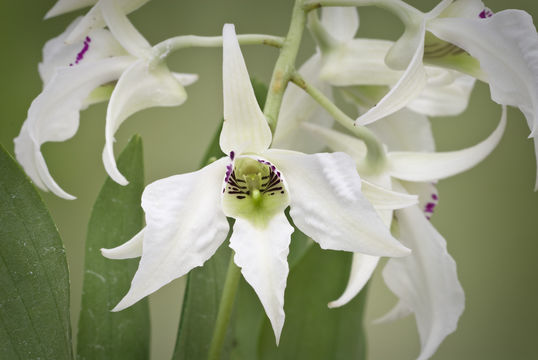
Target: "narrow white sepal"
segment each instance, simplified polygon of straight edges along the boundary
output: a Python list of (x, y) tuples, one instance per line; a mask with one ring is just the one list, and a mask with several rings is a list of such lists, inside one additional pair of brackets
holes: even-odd
[(140, 231), (128, 241), (121, 245), (115, 248), (109, 249), (101, 248), (100, 250), (102, 255), (107, 258), (112, 259), (125, 259), (134, 258), (142, 256), (143, 250), (143, 241), (145, 228)]
[(344, 292), (337, 300), (331, 301), (328, 305), (329, 308), (335, 308), (343, 306), (353, 299), (364, 287), (371, 277), (378, 263), (380, 258), (376, 256), (365, 255), (358, 253), (354, 253), (350, 275), (347, 286)]
[(476, 145), (462, 150), (449, 152), (393, 152), (387, 154), (389, 165), (389, 171), (392, 176), (403, 180), (424, 182), (429, 181), (433, 181), (455, 175), (465, 171), (475, 166), (487, 157), (495, 148), (502, 137), (506, 124), (506, 107), (503, 105), (501, 119), (497, 127), (488, 138)]
[(265, 117), (258, 105), (240, 48), (233, 24), (225, 24), (223, 28), (223, 91), (224, 121), (220, 137), (220, 148), (226, 155), (233, 151), (238, 154), (246, 152), (260, 153), (268, 149), (272, 138), (272, 134)]
[(407, 68), (402, 76), (395, 85), (378, 103), (378, 104), (359, 117), (356, 121), (356, 124), (361, 125), (369, 124), (389, 115), (403, 108), (422, 91), (426, 83), (426, 73), (422, 61), (424, 49), (424, 45), (425, 23), (423, 22), (420, 26), (419, 30), (422, 35), (419, 40), (414, 54)]
[(49, 11), (45, 15), (44, 19), (48, 19), (62, 14), (80, 9), (96, 4), (97, 0), (58, 0)]
[(252, 287), (258, 296), (272, 325), (277, 345), (278, 345), (285, 317), (284, 310), (284, 293), (289, 270), (287, 260), (291, 235), (294, 230), (283, 213), (279, 213), (270, 220), (265, 227), (257, 227), (243, 219), (236, 219), (230, 241), (230, 247), (235, 251), (234, 262), (240, 267), (244, 278)]
[(363, 193), (372, 204), (376, 210), (390, 210), (399, 209), (418, 204), (418, 196), (386, 189), (382, 187), (362, 179), (362, 189)]

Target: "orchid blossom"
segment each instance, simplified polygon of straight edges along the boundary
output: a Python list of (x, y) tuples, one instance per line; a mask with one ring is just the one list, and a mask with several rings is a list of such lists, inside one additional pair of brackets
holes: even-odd
[(223, 27), (223, 73), (224, 121), (220, 139), (220, 148), (228, 155), (215, 161), (198, 171), (159, 180), (147, 186), (142, 197), (142, 206), (146, 214), (146, 227), (128, 242), (114, 249), (102, 249), (103, 255), (113, 259), (142, 257), (129, 291), (113, 311), (118, 311), (130, 306), (176, 278), (184, 275), (210, 258), (225, 239), (229, 229), (226, 216), (235, 219), (229, 246), (235, 251), (234, 261), (240, 268), (245, 279), (255, 290), (273, 327), (277, 343), (284, 321), (283, 303), (288, 269), (287, 258), (292, 228), (283, 211), (290, 205), (290, 215), (295, 225), (323, 248), (365, 253), (374, 256), (405, 256), (410, 252), (397, 242), (361, 192), (361, 182), (352, 159), (344, 153), (321, 153), (310, 155), (287, 150), (269, 149), (272, 135), (265, 117), (257, 104), (233, 25), (228, 24)]
[(78, 128), (80, 112), (90, 104), (110, 98), (106, 119), (106, 142), (103, 157), (105, 168), (111, 177), (120, 184), (127, 184), (127, 180), (117, 171), (113, 151), (114, 134), (124, 120), (135, 112), (154, 106), (174, 106), (182, 104), (188, 98), (183, 86), (193, 83), (197, 79), (196, 75), (186, 74), (175, 74), (169, 71), (163, 60), (153, 54), (151, 46), (133, 26), (114, 0), (100, 0), (98, 8), (109, 30), (98, 28), (91, 30), (81, 42), (70, 45), (65, 43), (67, 37), (84, 19), (77, 19), (62, 34), (46, 43), (43, 50), (43, 62), (38, 66), (44, 85), (43, 90), (32, 103), (19, 135), (15, 140), (15, 152), (17, 159), (37, 186), (45, 191), (49, 190), (61, 197), (68, 199), (75, 199), (72, 195), (65, 192), (54, 180), (50, 174), (40, 149), (43, 143), (51, 141), (64, 141), (74, 136)]
[[(377, 104), (357, 119), (358, 124), (368, 124), (393, 113), (406, 106), (418, 96), (426, 84), (426, 72), (424, 62), (440, 65), (462, 71), (488, 83), (492, 100), (502, 105), (508, 105), (518, 107), (524, 115), (531, 132), (529, 136), (534, 138), (536, 158), (538, 162), (538, 66), (535, 59), (538, 52), (538, 35), (531, 16), (524, 11), (512, 9), (494, 13), (479, 0), (443, 0), (434, 9), (427, 13), (423, 13), (402, 2), (388, 0), (368, 1), (368, 4), (388, 8), (400, 16), (406, 26), (406, 30), (399, 40), (391, 47), (385, 59), (388, 65), (395, 69), (406, 69), (395, 86)], [(538, 172), (535, 188), (538, 191)]]

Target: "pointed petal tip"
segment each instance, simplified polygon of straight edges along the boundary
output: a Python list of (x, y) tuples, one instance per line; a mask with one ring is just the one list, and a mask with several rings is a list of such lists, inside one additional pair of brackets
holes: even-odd
[(120, 172), (117, 168), (116, 162), (114, 158), (113, 151), (109, 145), (105, 145), (105, 147), (103, 150), (102, 158), (105, 169), (110, 178), (117, 183), (123, 186), (129, 185), (129, 182)]

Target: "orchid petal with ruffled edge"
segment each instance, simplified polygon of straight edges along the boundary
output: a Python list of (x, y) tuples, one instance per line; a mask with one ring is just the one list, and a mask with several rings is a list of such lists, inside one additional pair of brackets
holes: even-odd
[[(443, 18), (437, 19), (430, 24), (430, 31), (440, 38), (454, 44), (463, 49), (479, 60), (482, 70), (486, 73), (490, 87), (492, 99), (499, 104), (515, 106), (519, 108), (525, 116), (535, 142), (537, 142), (538, 118), (538, 37), (532, 18), (528, 13), (518, 10), (506, 10), (495, 14), (488, 18)], [(535, 189), (538, 189), (538, 175)], [(538, 152), (535, 153), (538, 160)]]
[(433, 181), (451, 176), (465, 171), (475, 166), (489, 155), (495, 148), (502, 137), (506, 124), (506, 107), (503, 106), (501, 118), (499, 124), (489, 137), (480, 143), (471, 147), (462, 150), (449, 152), (392, 152), (387, 154), (389, 165), (389, 171), (392, 176), (402, 180), (423, 182), (421, 181)]
[(274, 216), (264, 228), (254, 226), (249, 222), (242, 219), (237, 219), (233, 228), (233, 233), (230, 239), (230, 247), (235, 251), (234, 262), (239, 266), (246, 281), (252, 286), (259, 298), (272, 325), (277, 343), (278, 344), (285, 317), (283, 308), (284, 304), (284, 292), (289, 269), (287, 259), (291, 235), (294, 230), (283, 212)]
[[(220, 148), (226, 155), (235, 150), (237, 153), (250, 152), (262, 152), (268, 148), (271, 142), (272, 134), (265, 117), (258, 105), (251, 85), (249, 75), (238, 42), (232, 40), (236, 39), (234, 25), (226, 24), (223, 29), (223, 69), (224, 121), (220, 138)], [(242, 94), (241, 98), (236, 94)]]
[(425, 360), (432, 356), (446, 336), (456, 330), (458, 320), (464, 309), (464, 293), (457, 277), (456, 264), (453, 258), (447, 252), (445, 239), (437, 232), (418, 207), (415, 206), (396, 211), (400, 238), (402, 242), (411, 248), (413, 252), (410, 256), (399, 259), (390, 259), (384, 269), (383, 276), (387, 286), (400, 298), (397, 307), (390, 313), (390, 317), (395, 318), (413, 311), (415, 315), (421, 343), (421, 352), (418, 359)]
[[(300, 125), (310, 123), (317, 124), (323, 127), (332, 127), (334, 120), (332, 116), (305, 92), (300, 88), (296, 86), (288, 86), (285, 91), (279, 116), (279, 120), (273, 138), (272, 146), (276, 148), (282, 148), (295, 150), (308, 153), (320, 152), (325, 146), (307, 136), (298, 136), (303, 130)], [(321, 64), (321, 54), (316, 53), (303, 64), (299, 70), (300, 75), (313, 86), (332, 99), (332, 92), (329, 84), (319, 79), (318, 75)]]
[[(147, 186), (142, 197), (142, 206), (146, 215), (146, 225), (143, 236), (142, 257), (128, 293), (112, 311), (119, 311), (133, 304), (176, 278), (184, 275), (193, 268), (202, 265), (217, 249), (225, 239), (229, 229), (228, 223), (220, 205), (222, 183), (228, 159), (222, 158), (196, 172), (174, 176), (157, 181)], [(117, 249), (103, 251), (104, 255), (121, 251)]]
[(66, 39), (66, 43), (70, 44), (82, 41), (88, 33), (93, 30), (103, 28), (105, 25), (105, 21), (103, 17), (102, 8), (101, 8), (104, 2), (113, 1), (120, 8), (123, 13), (127, 14), (136, 10), (149, 1), (150, 0), (98, 0), (95, 4), (86, 14), (80, 22), (70, 33)]

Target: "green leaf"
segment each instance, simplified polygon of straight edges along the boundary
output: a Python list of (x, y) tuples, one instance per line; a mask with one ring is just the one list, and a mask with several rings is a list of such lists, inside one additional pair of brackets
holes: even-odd
[(110, 311), (128, 291), (131, 281), (138, 266), (139, 259), (111, 260), (103, 257), (100, 252), (100, 248), (113, 248), (127, 241), (143, 227), (143, 212), (140, 205), (144, 183), (142, 142), (140, 136), (133, 136), (117, 161), (119, 170), (129, 181), (128, 186), (121, 186), (108, 177), (99, 194), (93, 209), (88, 227), (86, 244), (82, 302), (79, 324), (77, 354), (79, 359), (148, 359), (150, 330), (148, 300), (144, 299), (125, 310), (115, 313)]
[(0, 145), (0, 320), (0, 359), (73, 359), (69, 310), (69, 278), (65, 252), (61, 239), (51, 217), (37, 192), (26, 177), (22, 170)]
[(259, 359), (282, 360), (286, 359), (333, 360), (365, 359), (365, 342), (362, 321), (366, 294), (364, 290), (354, 299), (342, 308), (334, 309), (328, 309), (327, 303), (336, 299), (345, 288), (349, 275), (352, 253), (322, 250), (315, 244), (308, 251), (303, 258), (291, 272), (287, 284), (285, 296), (285, 308), (286, 318), (279, 346), (276, 346), (273, 331), (267, 319), (264, 320), (258, 351)]

